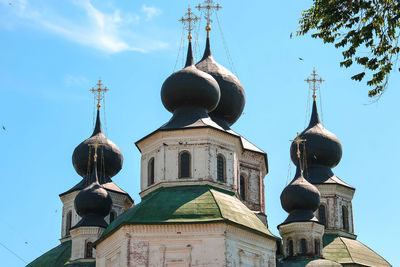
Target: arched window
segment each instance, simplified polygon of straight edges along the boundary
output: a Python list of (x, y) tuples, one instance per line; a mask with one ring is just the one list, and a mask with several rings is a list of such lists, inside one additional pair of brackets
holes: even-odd
[(93, 244), (92, 242), (88, 242), (86, 243), (85, 258), (93, 258)]
[(287, 253), (289, 257), (294, 256), (294, 250), (293, 241), (292, 239), (288, 239), (287, 244)]
[(72, 211), (68, 211), (66, 219), (66, 226), (65, 224), (66, 230), (66, 236), (70, 235), (70, 231), (72, 224)]
[(222, 155), (218, 155), (217, 158), (217, 181), (222, 182), (226, 181), (225, 180), (225, 159)]
[(184, 151), (180, 153), (179, 164), (179, 177), (182, 178), (189, 178), (190, 176), (190, 165), (191, 157), (189, 152), (188, 151)]
[(302, 255), (306, 255), (307, 253), (307, 243), (306, 239), (302, 238), (300, 241), (300, 254)]
[(347, 207), (343, 206), (342, 207), (342, 219), (343, 229), (347, 231), (349, 231), (349, 227), (348, 212)]
[(318, 218), (319, 222), (323, 224), (324, 225), (326, 225), (326, 209), (325, 205), (321, 204), (319, 207), (318, 212)]
[(315, 239), (314, 242), (314, 247), (315, 255), (318, 256), (320, 255), (320, 243), (319, 239)]
[(114, 221), (116, 217), (116, 213), (113, 209), (110, 213), (109, 217), (109, 221), (110, 223)]
[(154, 178), (155, 174), (154, 169), (155, 166), (154, 161), (154, 157), (152, 157), (148, 162), (148, 184), (149, 186), (153, 184), (154, 184)]
[(242, 199), (243, 200), (247, 199), (246, 198), (246, 184), (245, 177), (242, 175), (240, 175), (240, 185), (239, 190), (240, 190), (239, 192)]

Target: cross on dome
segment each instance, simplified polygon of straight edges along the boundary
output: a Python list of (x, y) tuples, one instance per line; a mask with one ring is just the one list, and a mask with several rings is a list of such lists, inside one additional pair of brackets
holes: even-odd
[(210, 23), (212, 22), (211, 16), (214, 10), (217, 11), (223, 7), (218, 4), (218, 3), (214, 5), (213, 0), (205, 0), (204, 3), (204, 5), (199, 4), (195, 7), (200, 11), (203, 9), (205, 10), (206, 14), (205, 13), (205, 18), (207, 22), (206, 31), (208, 36), (211, 29)]
[(92, 144), (88, 144), (89, 147), (93, 147), (94, 149), (94, 154), (93, 159), (94, 157), (94, 162), (98, 161), (97, 160), (98, 154), (97, 156), (97, 151), (98, 147), (104, 146), (104, 144), (102, 144), (96, 141), (96, 142)]
[(103, 85), (100, 79), (99, 80), (97, 84), (97, 88), (93, 88), (89, 90), (94, 94), (94, 96), (97, 101), (97, 109), (99, 110), (101, 106), (100, 101), (104, 99), (104, 93), (105, 93), (110, 90), (106, 87), (102, 87)]
[(297, 146), (297, 156), (300, 160), (300, 154), (301, 156), (300, 149), (300, 145), (301, 143), (305, 143), (307, 141), (306, 139), (302, 139), (299, 134), (298, 132), (297, 135), (295, 139), (294, 140), (290, 140), (290, 141), (295, 143)]
[(310, 77), (305, 80), (308, 84), (309, 82), (310, 87), (313, 91), (313, 95), (312, 96), (315, 101), (316, 95), (316, 90), (320, 89), (319, 88), (319, 84), (325, 81), (317, 74), (315, 69), (314, 68), (313, 72)]
[(189, 12), (185, 13), (186, 17), (182, 17), (179, 21), (184, 24), (188, 32), (188, 36), (189, 42), (192, 38), (191, 33), (193, 29), (193, 24), (197, 22), (199, 19), (193, 12), (192, 14), (191, 8), (188, 8), (188, 11)]

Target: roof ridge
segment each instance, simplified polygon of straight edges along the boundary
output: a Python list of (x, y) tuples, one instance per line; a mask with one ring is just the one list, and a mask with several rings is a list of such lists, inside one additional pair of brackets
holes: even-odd
[(354, 262), (355, 263), (356, 262), (352, 256), (346, 243), (346, 241), (345, 243), (341, 236), (339, 236), (339, 238), (344, 245), (353, 263)]
[(213, 192), (211, 191), (215, 188), (211, 188), (208, 184), (207, 187), (212, 196), (217, 207), (220, 215), (225, 221), (226, 219), (223, 215), (220, 207), (218, 202), (215, 197)]

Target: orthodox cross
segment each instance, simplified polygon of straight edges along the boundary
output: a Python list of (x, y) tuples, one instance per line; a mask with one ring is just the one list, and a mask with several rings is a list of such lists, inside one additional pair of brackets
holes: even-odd
[(214, 5), (213, 0), (205, 0), (204, 5), (198, 4), (199, 5), (195, 7), (200, 11), (203, 9), (205, 10), (206, 14), (205, 13), (205, 18), (207, 22), (206, 31), (208, 36), (211, 29), (210, 23), (212, 22), (211, 16), (213, 12), (213, 10), (218, 11), (223, 7), (218, 4)]
[(313, 96), (312, 96), (315, 101), (316, 95), (316, 90), (320, 89), (319, 88), (319, 84), (323, 82), (324, 80), (317, 74), (315, 69), (314, 69), (312, 74), (311, 77), (310, 77), (305, 80), (308, 84), (309, 82), (310, 87), (313, 91)]
[(104, 93), (106, 93), (109, 89), (106, 87), (102, 87), (103, 85), (101, 81), (100, 79), (97, 84), (97, 88), (93, 88), (89, 90), (94, 94), (96, 101), (97, 99), (97, 109), (99, 110), (101, 106), (100, 101), (104, 99)]
[(179, 21), (183, 23), (186, 28), (188, 32), (188, 39), (191, 40), (192, 38), (191, 33), (193, 29), (193, 24), (197, 22), (199, 19), (197, 16), (192, 13), (191, 8), (188, 8), (188, 12), (186, 14), (185, 12), (186, 18), (182, 17)]
[(297, 133), (297, 135), (295, 139), (294, 140), (290, 140), (290, 141), (295, 143), (297, 146), (297, 151), (296, 153), (298, 158), (300, 159), (301, 152), (300, 151), (300, 145), (301, 143), (305, 143), (307, 141), (306, 139), (302, 139), (299, 135), (299, 133)]
[(101, 144), (97, 142), (96, 142), (92, 144), (88, 144), (89, 147), (93, 147), (94, 149), (94, 162), (98, 161), (97, 160), (97, 151), (98, 147), (102, 146), (105, 144)]

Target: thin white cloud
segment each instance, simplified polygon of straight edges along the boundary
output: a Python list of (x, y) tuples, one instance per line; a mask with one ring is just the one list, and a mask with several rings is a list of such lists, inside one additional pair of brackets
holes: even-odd
[[(136, 51), (144, 53), (149, 51), (163, 49), (169, 45), (166, 42), (154, 40), (150, 35), (146, 37), (146, 31), (140, 31), (143, 33), (136, 33), (133, 26), (138, 26), (140, 22), (140, 17), (135, 14), (122, 14), (120, 10), (115, 8), (111, 9), (109, 13), (103, 12), (97, 8), (88, 0), (73, 0), (66, 3), (78, 11), (73, 14), (67, 15), (51, 6), (38, 4), (40, 1), (31, 2), (27, 0), (16, 0), (13, 4), (10, 10), (13, 15), (6, 19), (0, 20), (0, 23), (7, 21), (7, 27), (11, 23), (10, 20), (14, 19), (16, 24), (21, 24), (21, 18), (27, 25), (32, 26), (45, 30), (74, 42), (101, 50), (110, 53), (117, 53), (123, 51)], [(154, 7), (146, 7), (146, 20), (158, 15), (161, 11)], [(1, 4), (8, 6), (10, 1), (0, 0)]]
[(146, 21), (149, 21), (155, 17), (161, 15), (163, 11), (153, 6), (150, 6), (142, 5), (142, 12), (144, 12), (146, 16)]

